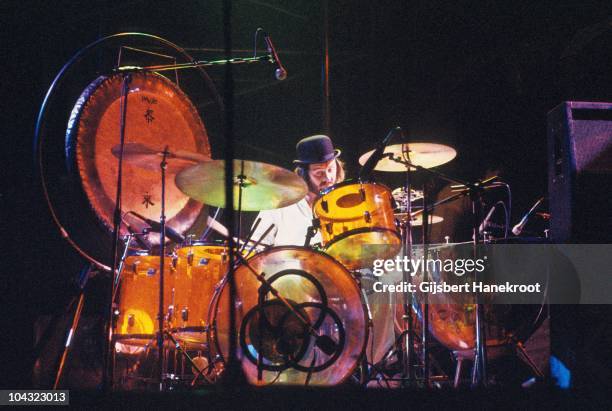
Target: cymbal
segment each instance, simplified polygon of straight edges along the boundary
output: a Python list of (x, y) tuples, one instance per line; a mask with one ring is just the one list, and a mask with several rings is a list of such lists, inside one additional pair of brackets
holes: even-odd
[[(125, 143), (123, 157), (125, 162), (140, 168), (156, 171), (160, 171), (160, 164), (163, 158), (163, 148), (158, 150), (139, 143)], [(210, 158), (200, 153), (183, 150), (169, 150), (167, 157), (167, 167), (166, 169), (168, 173), (174, 174), (188, 167), (196, 164), (202, 162), (210, 161)], [(112, 154), (118, 158), (120, 150), (120, 145), (114, 145), (111, 150)]]
[[(418, 226), (422, 226), (423, 221), (422, 214), (417, 214), (419, 215), (413, 215), (412, 217), (411, 224), (413, 227)], [(429, 224), (436, 224), (441, 222), (444, 220), (443, 217), (435, 215), (430, 214), (428, 217), (429, 221)], [(394, 213), (395, 217), (401, 220), (405, 220), (407, 213), (403, 212), (399, 213)]]
[[(446, 163), (455, 158), (457, 154), (456, 150), (448, 146), (442, 144), (428, 143), (411, 143), (407, 144), (397, 144), (385, 147), (384, 155), (389, 154), (404, 159), (404, 147), (408, 147), (409, 153), (409, 160), (411, 164), (427, 168), (432, 168)], [(397, 162), (387, 157), (385, 157), (379, 161), (374, 170), (392, 172), (405, 172), (407, 167), (403, 164)], [(363, 166), (375, 150), (371, 150), (363, 154), (359, 159), (359, 164)]]
[[(242, 185), (242, 211), (256, 211), (286, 207), (299, 201), (305, 197), (308, 191), (306, 183), (295, 173), (277, 166), (261, 162), (234, 160), (234, 209), (238, 209), (238, 203), (239, 185)], [(224, 160), (212, 160), (189, 167), (178, 173), (175, 179), (177, 187), (184, 193), (190, 197), (209, 205), (220, 207), (225, 207), (225, 197)], [(244, 175), (242, 183), (238, 182), (238, 175)], [(244, 168), (241, 173), (242, 164)]]

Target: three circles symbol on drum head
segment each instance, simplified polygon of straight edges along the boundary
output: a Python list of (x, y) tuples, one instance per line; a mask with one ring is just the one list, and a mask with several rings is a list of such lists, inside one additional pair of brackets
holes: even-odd
[[(281, 372), (290, 368), (307, 373), (319, 372), (331, 366), (341, 354), (346, 340), (346, 334), (342, 321), (336, 312), (329, 307), (326, 293), (320, 282), (312, 275), (302, 270), (289, 269), (280, 271), (269, 278), (267, 284), (260, 287), (258, 291), (258, 304), (252, 307), (245, 315), (241, 325), (240, 336), (240, 344), (245, 357), (263, 371)], [(269, 288), (274, 287), (274, 282), (286, 276), (298, 276), (317, 291), (318, 297), (311, 301), (297, 302), (288, 298), (287, 300), (294, 310), (289, 309), (279, 298), (268, 299), (272, 296)], [(307, 319), (310, 325), (306, 324), (302, 319)], [(317, 336), (311, 335), (311, 328)]]

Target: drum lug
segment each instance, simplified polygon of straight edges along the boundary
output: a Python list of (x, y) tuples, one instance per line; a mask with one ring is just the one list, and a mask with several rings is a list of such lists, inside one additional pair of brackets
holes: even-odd
[(174, 305), (169, 305), (168, 308), (167, 317), (169, 322), (173, 317), (174, 315)]
[(329, 209), (328, 204), (326, 200), (322, 200), (321, 202), (321, 206), (326, 213), (330, 212), (329, 211)]
[(364, 214), (364, 218), (366, 223), (371, 223), (372, 219), (371, 218), (371, 213), (370, 215), (369, 211), (365, 211)]
[(128, 315), (128, 325), (129, 327), (133, 327), (135, 324), (135, 318), (133, 314), (129, 314), (131, 315)]
[(361, 187), (359, 190), (362, 202), (365, 202), (366, 200), (366, 194), (365, 190)]
[(330, 234), (334, 233), (333, 232), (333, 223), (326, 223), (325, 225), (326, 231)]
[(188, 307), (186, 307), (181, 310), (181, 319), (186, 322), (188, 321), (189, 315), (189, 311)]
[(193, 253), (189, 252), (191, 253), (188, 253), (187, 258), (187, 263), (190, 267), (193, 263)]

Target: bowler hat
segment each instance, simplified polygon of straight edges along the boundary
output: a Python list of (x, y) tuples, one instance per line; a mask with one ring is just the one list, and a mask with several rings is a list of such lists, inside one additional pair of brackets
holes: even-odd
[(325, 135), (314, 135), (302, 139), (296, 144), (297, 159), (293, 161), (296, 164), (307, 164), (322, 163), (338, 157), (342, 151), (333, 148), (333, 144), (330, 138)]

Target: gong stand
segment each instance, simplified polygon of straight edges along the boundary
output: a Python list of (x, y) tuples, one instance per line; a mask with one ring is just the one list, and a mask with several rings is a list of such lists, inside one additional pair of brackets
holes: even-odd
[[(112, 283), (109, 288), (106, 324), (106, 335), (102, 387), (106, 391), (112, 388), (113, 376), (112, 354), (113, 346), (113, 320), (115, 288), (118, 284), (120, 273), (118, 269), (118, 258), (117, 254), (120, 232), (123, 164), (123, 158), (125, 143), (125, 132), (129, 85), (132, 73), (149, 72), (159, 72), (173, 70), (219, 66), (224, 66), (228, 69), (235, 64), (250, 64), (264, 62), (275, 63), (273, 55), (269, 53), (258, 57), (246, 58), (230, 58), (209, 61), (201, 60), (184, 63), (180, 63), (139, 67), (135, 66), (123, 66), (113, 69), (112, 73), (120, 73), (123, 77), (121, 94), (119, 146), (117, 184), (113, 222), (112, 266), (111, 270), (114, 274)], [(163, 296), (163, 280), (165, 244), (165, 171), (167, 164), (168, 146), (164, 151), (164, 157), (160, 166), (162, 170), (162, 210), (160, 218), (160, 243), (161, 247), (160, 258), (160, 305), (158, 313), (159, 330), (157, 341), (159, 347), (158, 370), (160, 381), (160, 390), (163, 389), (162, 379), (163, 375)], [(230, 260), (233, 252), (230, 248)], [(232, 242), (230, 237), (230, 247)]]
[(122, 84), (120, 100), (120, 131), (119, 135), (120, 143), (120, 148), (118, 158), (117, 186), (116, 193), (115, 206), (113, 218), (112, 271), (115, 277), (110, 286), (108, 298), (109, 304), (107, 311), (105, 356), (102, 383), (104, 391), (112, 388), (112, 384), (114, 377), (114, 368), (112, 364), (113, 336), (113, 329), (112, 325), (113, 321), (115, 284), (118, 284), (120, 273), (118, 270), (118, 259), (117, 252), (119, 244), (121, 217), (122, 217), (121, 208), (123, 167), (123, 158), (125, 142), (125, 133), (129, 85), (131, 78), (131, 73), (127, 72), (122, 75)]
[[(479, 214), (482, 193), (497, 176), (481, 181), (471, 183), (451, 177), (437, 171), (413, 164), (408, 160), (389, 155), (390, 160), (406, 165), (408, 169), (413, 168), (418, 171), (424, 171), (434, 176), (453, 183), (459, 184), (459, 188), (460, 192), (455, 195), (436, 203), (435, 206), (467, 195), (470, 198), (473, 218), (472, 224), (473, 240), (473, 259), (477, 258), (479, 239), (478, 231), (479, 221)], [(472, 387), (487, 386), (487, 363), (484, 309), (484, 305), (481, 303), (479, 294), (475, 292), (476, 310), (476, 325), (475, 352), (474, 365), (472, 375)], [(426, 219), (426, 213), (433, 209), (433, 207), (427, 207), (424, 202), (423, 212)], [(423, 328), (423, 333), (427, 333), (427, 328)], [(475, 273), (475, 281), (479, 274)], [(426, 319), (425, 314), (423, 319)]]

